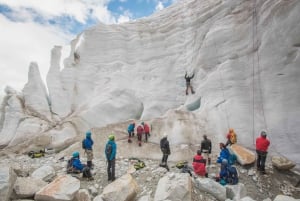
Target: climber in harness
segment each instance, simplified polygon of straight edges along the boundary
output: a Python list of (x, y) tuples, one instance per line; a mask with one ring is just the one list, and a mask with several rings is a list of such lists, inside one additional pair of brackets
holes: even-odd
[(190, 88), (192, 94), (194, 94), (195, 93), (192, 86), (191, 85), (191, 80), (194, 76), (194, 72), (192, 76), (188, 76), (186, 71), (185, 77), (184, 77), (186, 81), (186, 95), (188, 95), (188, 89)]
[(230, 128), (228, 133), (226, 137), (227, 139), (227, 141), (225, 145), (227, 147), (229, 145), (231, 145), (237, 143), (237, 136), (233, 128)]

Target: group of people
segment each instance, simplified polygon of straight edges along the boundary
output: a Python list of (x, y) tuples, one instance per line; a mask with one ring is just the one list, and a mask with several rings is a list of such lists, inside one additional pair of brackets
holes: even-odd
[[(227, 146), (237, 143), (237, 137), (234, 129), (230, 128), (227, 136), (227, 140), (226, 144), (222, 143), (219, 143), (220, 153), (217, 159), (217, 163), (221, 164), (220, 168), (219, 177), (217, 177), (217, 181), (218, 181), (223, 185), (228, 184), (226, 183), (232, 184), (236, 184), (238, 181), (238, 176), (236, 168), (232, 165), (236, 162), (236, 157), (233, 153), (232, 155), (227, 148)], [(208, 176), (206, 165), (208, 162), (209, 166), (211, 161), (209, 154), (211, 153), (212, 145), (211, 140), (204, 134), (200, 149), (198, 150), (196, 154), (193, 158), (193, 164), (192, 162), (193, 169), (195, 174), (201, 176)], [(257, 170), (266, 175), (265, 167), (265, 163), (270, 143), (266, 136), (267, 136), (266, 132), (262, 131), (260, 135), (256, 140), (256, 144), (257, 162), (256, 160)]]
[[(136, 130), (138, 141), (138, 145), (141, 146), (142, 146), (142, 140), (143, 134), (145, 137), (145, 142), (148, 142), (148, 138), (150, 137), (150, 128), (148, 124), (144, 122), (141, 123), (141, 124), (137, 126)], [(128, 133), (128, 143), (132, 143), (132, 137), (133, 139), (135, 132), (134, 134), (135, 128), (135, 122), (133, 122), (129, 124), (127, 129)]]
[[(93, 158), (93, 145), (94, 143), (91, 136), (92, 135), (91, 131), (87, 131), (85, 139), (82, 142), (82, 147), (87, 157), (87, 164), (83, 164), (80, 159), (80, 155), (78, 151), (73, 152), (72, 157), (68, 162), (67, 168), (67, 172), (72, 174), (73, 173), (77, 174), (78, 173), (82, 173), (83, 177), (89, 179), (87, 180), (92, 180), (94, 179), (91, 173), (91, 169), (93, 169), (93, 165), (94, 166), (92, 162)], [(115, 161), (117, 149), (117, 146), (115, 142), (115, 136), (112, 134), (108, 136), (108, 140), (106, 144), (104, 152), (106, 157), (107, 163), (107, 169), (108, 181), (114, 181), (115, 179)]]
[[(232, 127), (227, 135), (227, 144), (219, 143), (220, 153), (216, 161), (217, 163), (221, 164), (220, 169), (219, 176), (217, 179), (220, 183), (224, 185), (228, 183), (230, 184), (234, 184), (238, 181), (236, 168), (232, 166), (236, 162), (236, 157), (230, 153), (226, 146), (234, 144), (238, 141), (236, 135)], [(93, 159), (93, 145), (94, 143), (91, 136), (91, 131), (87, 131), (85, 139), (81, 142), (87, 156), (87, 164), (82, 164), (80, 160), (80, 156), (78, 151), (76, 151), (72, 154), (72, 158), (69, 160), (68, 165), (71, 164), (67, 171), (70, 173), (83, 173), (83, 176), (91, 180), (93, 179), (91, 172), (93, 165), (92, 161)], [(193, 158), (193, 163), (192, 163), (194, 174), (201, 176), (208, 176), (206, 164), (210, 165), (211, 161), (210, 155), (212, 150), (212, 142), (205, 134), (201, 142), (201, 146)], [(109, 135), (105, 148), (105, 154), (107, 161), (107, 167), (108, 181), (115, 181), (115, 163), (117, 148), (114, 135)], [(265, 164), (270, 142), (267, 138), (266, 132), (262, 131), (260, 135), (256, 140), (257, 166), (257, 170), (264, 174), (265, 174)], [(160, 147), (162, 154), (160, 166), (166, 168), (169, 172), (168, 162), (167, 164), (168, 158), (171, 153), (167, 134), (165, 132), (160, 141)], [(137, 128), (138, 142), (141, 143), (143, 133), (146, 136), (150, 135), (150, 130), (145, 129), (148, 125), (143, 122)], [(129, 134), (128, 143), (134, 135), (134, 128), (135, 123), (134, 122), (128, 126), (128, 132)], [(142, 127), (142, 131), (138, 129), (140, 127)], [(147, 137), (145, 137), (145, 138), (147, 142)]]

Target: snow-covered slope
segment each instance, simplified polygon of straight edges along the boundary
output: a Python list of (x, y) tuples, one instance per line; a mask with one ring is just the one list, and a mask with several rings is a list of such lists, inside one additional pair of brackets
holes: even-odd
[[(65, 67), (60, 71), (60, 47), (55, 47), (52, 51), (52, 59), (47, 81), (49, 97), (44, 96), (41, 83), (29, 84), (37, 81), (38, 70), (31, 68), (32, 74), (23, 92), (24, 113), (27, 119), (35, 118), (34, 122), (41, 123), (43, 129), (34, 129), (34, 135), (51, 135), (52, 143), (59, 139), (57, 146), (63, 146), (73, 140), (62, 140), (61, 136), (63, 132), (66, 139), (72, 139), (74, 134), (79, 134), (91, 127), (98, 127), (130, 119), (140, 119), (149, 120), (165, 114), (169, 110), (192, 110), (192, 116), (200, 124), (191, 130), (191, 134), (184, 132), (184, 128), (195, 122), (181, 121), (167, 132), (175, 132), (173, 142), (178, 142), (178, 134), (183, 133), (193, 145), (200, 142), (202, 134), (207, 134), (217, 141), (225, 141), (225, 135), (229, 127), (235, 128), (240, 143), (248, 147), (253, 147), (254, 141), (262, 129), (267, 131), (272, 145), (272, 151), (279, 152), (299, 163), (300, 115), (300, 36), (299, 16), (300, 4), (298, 0), (188, 0), (181, 1), (150, 17), (133, 22), (117, 25), (99, 25), (82, 33), (72, 42), (70, 56), (64, 60)], [(9, 122), (15, 122), (16, 118), (10, 118), (8, 108), (15, 107), (8, 102), (16, 95), (8, 95), (3, 105), (1, 123), (2, 127), (1, 136), (12, 135), (0, 141), (1, 146), (12, 145), (16, 133), (22, 133), (21, 127), (15, 126), (13, 133)], [(197, 94), (185, 96), (185, 72), (196, 75), (191, 82)], [(28, 97), (39, 93), (38, 99)], [(166, 130), (162, 129), (157, 135), (161, 135)], [(75, 53), (81, 57), (74, 60)], [(47, 113), (51, 110), (51, 120)], [(47, 101), (50, 107), (43, 106)], [(66, 135), (65, 127), (69, 128)], [(30, 105), (25, 101), (30, 100)]]

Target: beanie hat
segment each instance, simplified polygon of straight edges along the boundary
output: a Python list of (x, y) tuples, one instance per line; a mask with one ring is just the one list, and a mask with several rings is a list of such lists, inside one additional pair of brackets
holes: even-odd
[(266, 137), (267, 135), (265, 131), (262, 131), (261, 134), (261, 136)]
[(91, 137), (91, 131), (87, 131), (86, 133), (86, 137)]
[(77, 151), (73, 152), (72, 156), (75, 157), (73, 158), (79, 157), (79, 153), (80, 152)]
[(115, 137), (112, 133), (111, 135), (109, 135), (108, 139), (112, 141), (114, 141)]

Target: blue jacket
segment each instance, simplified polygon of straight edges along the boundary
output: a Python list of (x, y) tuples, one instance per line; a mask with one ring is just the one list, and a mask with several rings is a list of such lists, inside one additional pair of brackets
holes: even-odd
[(132, 123), (133, 124), (129, 124), (128, 128), (128, 132), (133, 132), (135, 128), (135, 125)]
[[(110, 161), (114, 159), (115, 159), (116, 156), (117, 146), (115, 142), (111, 140), (109, 140), (106, 145), (105, 148), (104, 152), (106, 156), (106, 159)], [(106, 148), (108, 145), (109, 144), (113, 145), (112, 146), (112, 151), (110, 157), (106, 155), (108, 154), (105, 153)]]
[(229, 161), (230, 155), (230, 153), (228, 149), (227, 148), (223, 148), (220, 153), (220, 155), (217, 160), (217, 163), (221, 163), (223, 159), (225, 159)]
[(72, 166), (76, 169), (82, 171), (84, 167), (84, 166), (79, 159), (80, 158), (74, 158), (73, 161)]
[(84, 142), (85, 144), (86, 149), (90, 149), (91, 151), (93, 144), (93, 139), (92, 141), (91, 137), (86, 137)]
[(228, 174), (227, 167), (228, 169), (228, 164), (224, 165), (226, 164), (221, 164), (221, 169), (219, 175), (220, 173), (220, 179), (224, 179), (227, 180)]

